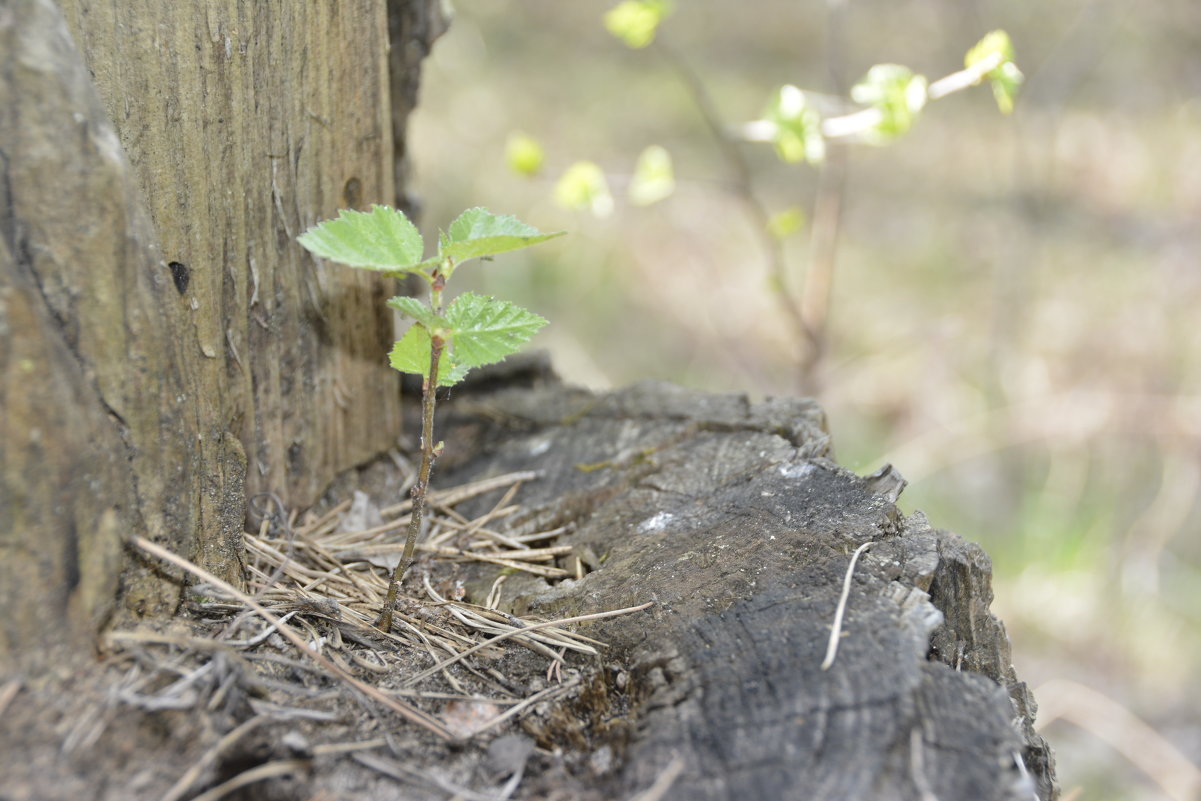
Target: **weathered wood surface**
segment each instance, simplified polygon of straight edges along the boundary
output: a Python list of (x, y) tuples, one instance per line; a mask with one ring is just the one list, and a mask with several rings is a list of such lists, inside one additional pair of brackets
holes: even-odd
[[(516, 647), (475, 664), (520, 696), (550, 688), (552, 695), (522, 713), (521, 728), (449, 745), (369, 706), (297, 660), (287, 659), (295, 684), (282, 695), (281, 718), (251, 703), (266, 690), (259, 674), (227, 647), (170, 655), (204, 674), (177, 710), (133, 691), (128, 670), (69, 670), (27, 682), (8, 703), (0, 733), (0, 770), (12, 799), (161, 797), (186, 774), (197, 792), (262, 765), (302, 762), (251, 787), (255, 798), (445, 799), (457, 787), (484, 797), (570, 801), (634, 799), (669, 771), (679, 770), (664, 799), (885, 799), (967, 801), (1056, 797), (1050, 753), (1030, 727), (1031, 699), (1012, 671), (1002, 626), (990, 615), (989, 560), (978, 548), (898, 512), (884, 481), (859, 479), (831, 462), (821, 412), (809, 402), (698, 395), (665, 385), (642, 385), (600, 397), (555, 386), (513, 391), (516, 373), (458, 389), (442, 420), (448, 448), (435, 482), (444, 488), (473, 477), (531, 467), (544, 473), (521, 490), (520, 528), (541, 531), (566, 526), (555, 544), (569, 543), (591, 570), (582, 578), (555, 584), (513, 573), (500, 586), (503, 605), (528, 616), (556, 617), (656, 602), (648, 611), (595, 624), (584, 631), (609, 643), (599, 657), (568, 656), (562, 670), (567, 684), (555, 688), (545, 658)], [(841, 650), (829, 671), (820, 668), (850, 552), (863, 542), (874, 542), (854, 573)], [(486, 597), (498, 577), (489, 568), (423, 563), (439, 584), (466, 577), (471, 601)], [(362, 676), (386, 689), (430, 664), (426, 650), (393, 652), (408, 667)], [(361, 742), (365, 752), (316, 754), (316, 745)], [(449, 720), (457, 703), (427, 699), (426, 710)], [(304, 625), (333, 633), (335, 621), (326, 610)], [(492, 508), (495, 497), (455, 509), (472, 517)], [(254, 721), (262, 725), (226, 750), (219, 744)], [(292, 705), (322, 716), (306, 724), (283, 711)], [(218, 636), (228, 624), (218, 618), (201, 628)], [(516, 793), (501, 790), (516, 770)], [(546, 750), (531, 755), (532, 738)]]
[[(135, 181), (82, 62), (52, 1), (18, 0), (0, 11), (0, 174), (0, 507), (0, 665), (25, 656), (54, 660), (54, 645), (84, 640), (112, 609), (122, 562), (120, 537), (131, 529), (147, 530), (176, 548), (190, 540), (197, 499), (173, 497), (198, 482), (198, 464), (188, 453), (199, 431), (199, 418), (182, 400), (196, 391), (173, 333), (179, 321), (175, 295)], [(131, 582), (130, 593), (152, 608), (168, 602), (158, 581)], [(209, 465), (236, 483), (241, 471), (236, 459)]]
[(63, 0), (64, 13), (141, 186), (161, 242), (164, 261), (186, 279), (172, 301), (186, 309), (178, 336), (197, 380), (196, 404), (206, 425), (199, 447), (202, 467), (217, 459), (227, 440), (235, 439), (246, 449), (248, 492), (275, 491), (289, 504), (310, 505), (336, 473), (371, 458), (392, 443), (399, 430), (397, 375), (380, 367), (394, 338), (392, 317), (383, 303), (389, 288), (371, 274), (313, 260), (294, 242), (296, 234), (340, 208), (394, 200), (387, 5), (383, 0), (318, 3), (272, 2), (250, 4), (227, 0), (197, 4), (134, 0), (118, 3)]
[(312, 504), (334, 476), (391, 448), (400, 429), (398, 375), (385, 365), (394, 322), (382, 301), (390, 289), (372, 275), (312, 260), (293, 236), (340, 207), (396, 202), (394, 124), (391, 84), (411, 102), (419, 64), (431, 41), (389, 42), (389, 12), (402, 35), (435, 37), (442, 27), (437, 0), (362, 0), (334, 3), (190, 3), (15, 0), (0, 9), (0, 341), (2, 466), (0, 493), (0, 665), (44, 647), (66, 630), (92, 630), (108, 614), (120, 579), (126, 608), (140, 615), (173, 610), (180, 585), (149, 564), (121, 573), (120, 535), (142, 533), (230, 581), (241, 581), (240, 539), (248, 495), (271, 490), (291, 507)]
[[(447, 417), (447, 451), (465, 459), (441, 473), (446, 482), (533, 467), (544, 475), (522, 492), (530, 529), (566, 524), (574, 528), (566, 539), (595, 570), (550, 588), (539, 580), (510, 578), (506, 598), (516, 608), (554, 617), (656, 601), (653, 612), (597, 623), (594, 634), (612, 645), (589, 694), (532, 731), (543, 742), (579, 754), (579, 797), (625, 797), (648, 786), (677, 759), (683, 769), (665, 799), (927, 799), (981, 801), (1055, 797), (1049, 750), (1031, 728), (1031, 699), (1013, 672), (1003, 628), (990, 612), (988, 556), (955, 535), (932, 529), (920, 514), (904, 517), (890, 498), (831, 461), (821, 411), (810, 402), (701, 395), (650, 383), (600, 397), (555, 386), (462, 399)], [(871, 541), (854, 574), (840, 649), (831, 669), (820, 669), (850, 553)], [(483, 597), (493, 577), (483, 574), (472, 590)], [(535, 780), (525, 797), (539, 797)]]

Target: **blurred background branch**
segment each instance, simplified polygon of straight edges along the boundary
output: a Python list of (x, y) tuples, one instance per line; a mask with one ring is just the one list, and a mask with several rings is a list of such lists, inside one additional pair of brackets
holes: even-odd
[[(1201, 256), (1201, 4), (1178, 0), (1137, 6), (1105, 0), (842, 3), (844, 82), (830, 80), (833, 27), (827, 0), (767, 0), (750, 7), (705, 0), (678, 4), (663, 33), (710, 103), (713, 123), (698, 122), (696, 92), (653, 49), (629, 50), (607, 33), (601, 18), (612, 5), (459, 0), (457, 22), (435, 48), (414, 120), (412, 153), (431, 222), (476, 202), (571, 236), (512, 269), (478, 272), (468, 289), (510, 297), (556, 321), (539, 338), (568, 380), (601, 388), (653, 377), (719, 392), (796, 395), (802, 294), (813, 300), (824, 335), (819, 384), (841, 463), (863, 474), (890, 460), (912, 482), (901, 504), (984, 545), (996, 563), (996, 606), (1014, 639), (1014, 657), (1045, 709), (1070, 700), (1060, 679), (1092, 687), (1142, 720), (1193, 765), (1201, 763), (1201, 520)], [(987, 88), (947, 96), (889, 148), (855, 148), (842, 176), (833, 277), (822, 291), (802, 288), (818, 261), (820, 172), (807, 164), (783, 165), (768, 146), (733, 142), (741, 168), (729, 156), (731, 125), (760, 118), (777, 86), (829, 88), (827, 116), (840, 113), (846, 86), (881, 61), (902, 64), (934, 78), (962, 68), (964, 50), (996, 27), (1008, 30), (1027, 78), (1012, 117), (1001, 117)], [(1053, 726), (1063, 785), (1081, 798), (1165, 800), (1164, 788), (1087, 726)], [(633, 183), (638, 155), (655, 144), (670, 152), (675, 194), (650, 206), (610, 197), (607, 218), (566, 210), (552, 200), (556, 177), (574, 161), (588, 158), (617, 190)], [(524, 179), (506, 166), (505, 144), (517, 130), (542, 143), (546, 162)], [(765, 240), (763, 221), (793, 209), (810, 226)], [(787, 275), (796, 307), (791, 311), (773, 295), (780, 275)]]

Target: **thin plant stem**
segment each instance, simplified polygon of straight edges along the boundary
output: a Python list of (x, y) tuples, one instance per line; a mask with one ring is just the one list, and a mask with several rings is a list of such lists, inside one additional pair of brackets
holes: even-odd
[[(422, 407), (421, 461), (417, 480), (411, 490), (412, 504), (404, 551), (392, 574), (383, 606), (375, 626), (387, 633), (391, 628), (393, 611), (403, 576), (412, 563), (416, 544), (427, 504), (428, 488), (433, 465), (441, 450), (434, 445), (433, 432), (440, 361), (446, 343), (442, 336), (430, 332), (431, 348), (429, 375), (423, 380)], [(431, 305), (436, 311), (441, 312), (441, 291), (446, 280), (440, 275), (435, 278), (431, 292)]]

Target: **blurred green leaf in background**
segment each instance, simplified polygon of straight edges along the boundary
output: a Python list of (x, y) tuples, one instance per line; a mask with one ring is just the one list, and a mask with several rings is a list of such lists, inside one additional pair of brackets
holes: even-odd
[(670, 197), (675, 190), (675, 180), (671, 156), (665, 148), (652, 144), (642, 151), (638, 159), (628, 190), (629, 200), (635, 205), (643, 206), (650, 205)]
[(545, 160), (544, 149), (536, 139), (520, 131), (513, 131), (508, 137), (506, 143), (506, 160), (511, 170), (520, 176), (531, 177), (538, 174), (541, 170)]
[(880, 120), (869, 130), (868, 141), (878, 144), (886, 143), (908, 132), (926, 103), (927, 81), (924, 76), (915, 74), (907, 67), (895, 64), (877, 64), (870, 69), (865, 77), (851, 89), (851, 97), (857, 102), (877, 109), (880, 113)]
[(1017, 92), (1025, 77), (1015, 64), (1014, 48), (1009, 36), (1005, 31), (997, 30), (989, 33), (974, 47), (965, 56), (965, 67), (971, 69), (983, 64), (998, 62), (987, 70), (986, 75), (993, 89), (996, 101), (1001, 112), (1005, 114), (1012, 113)]
[(670, 4), (664, 0), (624, 0), (605, 14), (604, 21), (605, 27), (613, 35), (621, 39), (629, 48), (640, 49), (652, 44), (659, 26), (671, 9)]
[(588, 161), (579, 161), (569, 166), (555, 186), (554, 197), (559, 204), (569, 209), (589, 211), (597, 217), (605, 217), (613, 213), (614, 203), (606, 175), (596, 163)]
[(804, 91), (793, 85), (784, 85), (777, 90), (764, 114), (764, 119), (775, 127), (768, 135), (780, 158), (787, 163), (806, 161), (813, 165), (824, 161), (826, 148), (821, 128), (822, 116), (809, 102)]
[(769, 233), (776, 239), (782, 240), (802, 230), (805, 224), (805, 215), (801, 207), (793, 206), (773, 214), (770, 218), (768, 224)]

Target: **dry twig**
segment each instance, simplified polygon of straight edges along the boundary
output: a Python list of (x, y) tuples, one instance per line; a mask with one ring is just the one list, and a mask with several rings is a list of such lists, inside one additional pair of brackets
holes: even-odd
[(868, 541), (859, 546), (852, 555), (845, 576), (841, 593), (837, 607), (826, 654), (821, 666), (823, 671), (831, 667), (835, 659), (841, 634), (842, 623), (850, 592), (853, 570), (861, 554), (875, 543)]

